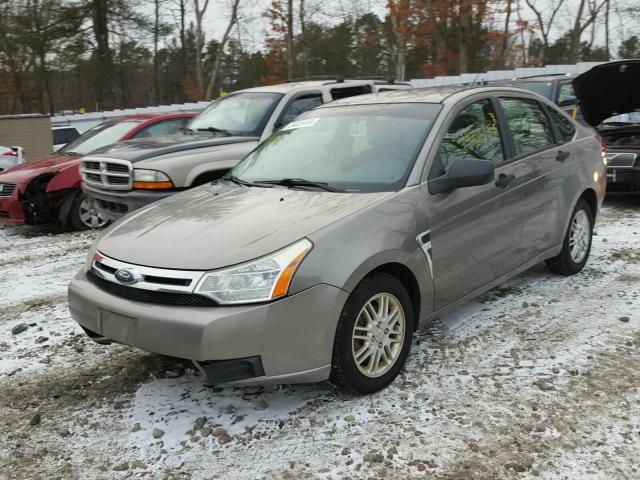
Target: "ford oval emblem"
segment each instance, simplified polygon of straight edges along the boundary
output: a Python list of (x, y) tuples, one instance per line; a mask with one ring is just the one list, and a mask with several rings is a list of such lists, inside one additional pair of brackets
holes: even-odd
[(118, 282), (125, 284), (133, 284), (140, 280), (140, 277), (130, 270), (124, 269), (118, 269), (114, 274), (114, 276)]

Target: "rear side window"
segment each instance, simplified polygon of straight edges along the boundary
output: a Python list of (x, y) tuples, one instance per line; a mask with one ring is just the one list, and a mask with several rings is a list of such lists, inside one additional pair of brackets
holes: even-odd
[(562, 142), (566, 142), (570, 141), (573, 137), (576, 131), (574, 126), (571, 121), (554, 109), (552, 108), (547, 108), (553, 121), (556, 125), (560, 134)]
[(53, 130), (53, 144), (56, 145), (62, 144), (66, 144), (74, 140), (79, 136), (79, 132), (74, 128), (66, 128), (64, 129), (59, 129)]
[(500, 102), (506, 116), (510, 131), (512, 135), (514, 143), (516, 156), (520, 156), (530, 154), (547, 148), (555, 144), (554, 134), (548, 119), (542, 107), (537, 101), (528, 99), (516, 98), (501, 98)]
[(337, 100), (354, 96), (365, 94), (372, 93), (372, 87), (369, 85), (362, 86), (349, 87), (337, 88), (333, 88), (330, 93), (333, 100)]
[(179, 118), (155, 123), (142, 129), (133, 136), (133, 138), (139, 138), (152, 137), (164, 135), (169, 135), (176, 132), (185, 125), (185, 119)]
[(494, 109), (490, 100), (486, 99), (470, 104), (455, 115), (443, 139), (430, 174), (430, 178), (435, 178), (447, 173), (453, 163), (457, 160), (472, 158), (491, 161), (494, 165), (498, 166), (504, 162), (503, 147)]

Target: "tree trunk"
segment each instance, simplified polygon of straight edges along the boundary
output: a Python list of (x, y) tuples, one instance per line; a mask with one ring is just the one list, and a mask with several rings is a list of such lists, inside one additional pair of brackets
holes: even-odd
[(160, 0), (154, 0), (154, 39), (153, 62), (154, 85), (155, 103), (160, 106), (160, 85), (159, 76), (158, 53), (159, 36), (160, 20)]
[(238, 20), (238, 9), (240, 0), (233, 0), (231, 15), (229, 22), (217, 49), (213, 68), (210, 77), (205, 96), (206, 100), (211, 100), (214, 94), (214, 89), (217, 90), (217, 86), (219, 71), (224, 54), (224, 50), (233, 28), (236, 24)]
[(395, 42), (396, 55), (395, 64), (395, 80), (401, 82), (405, 80), (406, 70), (406, 55), (407, 51), (406, 46), (406, 38), (401, 31), (404, 26), (404, 20), (399, 13), (400, 8), (391, 0), (389, 2), (390, 17), (391, 25)]
[(306, 22), (307, 24), (305, 5), (305, 0), (299, 0), (299, 11), (300, 33), (300, 43), (302, 52), (302, 56), (304, 73), (304, 77), (309, 77), (309, 71), (308, 52), (306, 38)]
[(578, 62), (581, 35), (583, 30), (582, 23), (582, 18), (584, 11), (586, 0), (580, 0), (579, 6), (573, 26), (569, 33), (569, 42), (568, 61), (571, 65)]
[(509, 40), (510, 23), (512, 12), (512, 6), (513, 0), (507, 0), (507, 3), (505, 20), (502, 43), (500, 59), (499, 60), (501, 68), (505, 69), (508, 63), (507, 55), (509, 48)]
[(610, 48), (610, 0), (607, 0), (605, 4), (605, 46), (607, 61), (610, 61), (611, 57)]
[(93, 29), (96, 42), (97, 74), (97, 97), (99, 108), (103, 110), (108, 109), (113, 109), (115, 106), (115, 96), (113, 86), (113, 71), (111, 50), (109, 44), (108, 20), (109, 12), (109, 0), (93, 0)]
[(294, 73), (294, 58), (293, 43), (294, 31), (293, 4), (293, 0), (287, 0), (287, 8), (286, 31), (287, 56), (288, 76), (288, 80), (292, 80)]

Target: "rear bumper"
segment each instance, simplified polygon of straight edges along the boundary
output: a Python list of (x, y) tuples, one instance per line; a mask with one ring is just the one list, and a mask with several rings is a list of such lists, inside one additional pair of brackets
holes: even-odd
[(9, 224), (24, 224), (26, 220), (22, 204), (19, 199), (20, 196), (23, 189), (23, 185), (17, 184), (11, 196), (0, 196), (0, 223)]
[(271, 303), (254, 305), (199, 307), (166, 306), (129, 300), (106, 292), (92, 283), (83, 271), (76, 275), (69, 286), (69, 309), (73, 319), (100, 341), (111, 340), (161, 354), (194, 361), (213, 383), (261, 384), (314, 382), (326, 380), (329, 376), (335, 330), (339, 316), (348, 294), (339, 288), (323, 284)]
[(640, 167), (626, 168), (607, 167), (607, 194), (611, 195), (620, 194), (636, 194), (640, 195)]
[(144, 191), (140, 190), (120, 191), (107, 191), (94, 188), (83, 183), (82, 190), (96, 199), (98, 208), (101, 214), (110, 221), (116, 221), (129, 213), (174, 194), (178, 191)]

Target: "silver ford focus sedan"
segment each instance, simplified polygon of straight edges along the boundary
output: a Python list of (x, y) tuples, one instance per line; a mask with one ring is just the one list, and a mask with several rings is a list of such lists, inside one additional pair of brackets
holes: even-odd
[(267, 139), (221, 180), (162, 200), (124, 218), (105, 231), (90, 250), (85, 266), (69, 285), (69, 306), (72, 317), (99, 343), (117, 342), (165, 355), (192, 360), (211, 384), (298, 383), (328, 380), (349, 392), (370, 393), (385, 387), (400, 373), (409, 353), (413, 332), (423, 323), (544, 260), (552, 271), (565, 275), (578, 273), (588, 260), (594, 222), (605, 191), (606, 171), (598, 137), (540, 96), (517, 89), (489, 87), (452, 87), (390, 92), (340, 100), (306, 113)]

